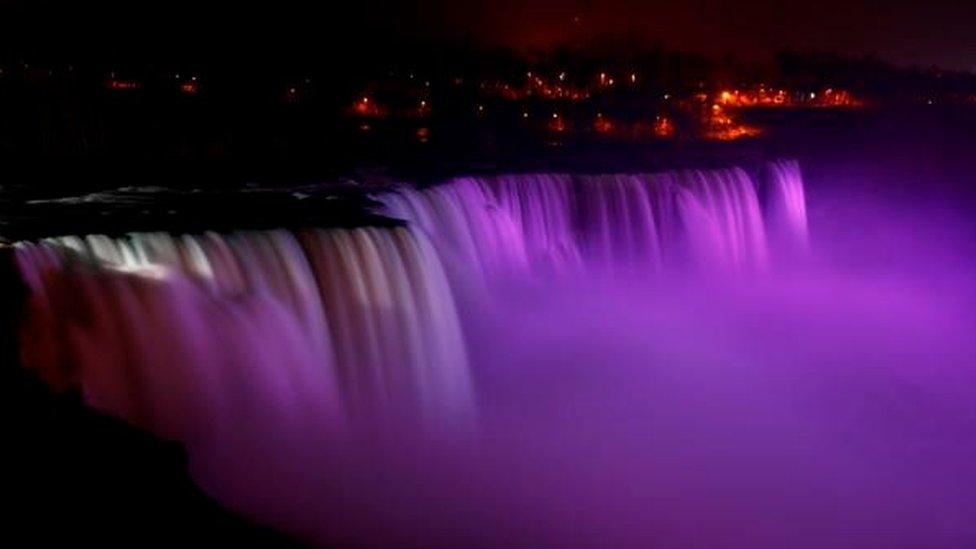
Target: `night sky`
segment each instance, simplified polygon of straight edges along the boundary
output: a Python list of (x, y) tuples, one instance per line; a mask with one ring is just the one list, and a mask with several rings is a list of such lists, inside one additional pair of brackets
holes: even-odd
[(976, 3), (971, 0), (889, 1), (855, 0), (688, 0), (684, 1), (650, 0), (493, 0), (472, 3), (478, 7), (463, 8), (457, 3), (441, 2), (448, 9), (442, 20), (482, 40), (528, 47), (544, 46), (563, 41), (586, 41), (605, 34), (629, 35), (649, 40), (659, 39), (671, 47), (715, 53), (737, 52), (744, 57), (759, 56), (785, 48), (825, 50), (857, 54), (871, 53), (899, 64), (933, 64), (968, 70), (976, 68)]
[(327, 58), (355, 56), (357, 51), (387, 48), (402, 41), (452, 39), (480, 46), (504, 46), (533, 51), (563, 44), (584, 47), (611, 42), (619, 45), (660, 43), (668, 47), (717, 55), (732, 53), (743, 59), (761, 60), (782, 49), (829, 51), (844, 54), (871, 54), (897, 64), (976, 70), (976, 3), (970, 0), (888, 1), (852, 0), (823, 0), (803, 2), (788, 0), (486, 0), (374, 0), (299, 2), (292, 0), (244, 2), (170, 0), (69, 2), (60, 0), (0, 0), (0, 47), (21, 52), (59, 52), (63, 49), (94, 53), (193, 51), (219, 56), (293, 53)]

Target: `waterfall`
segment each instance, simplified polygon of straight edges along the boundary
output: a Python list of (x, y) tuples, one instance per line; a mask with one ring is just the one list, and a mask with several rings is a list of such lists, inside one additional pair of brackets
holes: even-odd
[(429, 234), (447, 263), (459, 265), (452, 270), (467, 270), (489, 280), (499, 273), (541, 273), (568, 271), (660, 272), (691, 265), (696, 269), (759, 272), (769, 267), (768, 229), (776, 232), (778, 240), (790, 239), (800, 246), (798, 237), (781, 235), (806, 234), (802, 184), (796, 162), (775, 162), (767, 168), (777, 175), (766, 187), (764, 213), (755, 181), (742, 169), (683, 170), (649, 174), (571, 175), (535, 174), (460, 178), (426, 189), (404, 186), (378, 197), (387, 214), (415, 224)]
[[(640, 495), (639, 512), (660, 488), (654, 481), (655, 464), (684, 463), (683, 459), (656, 459), (644, 446), (698, 428), (697, 414), (737, 415), (760, 393), (768, 401), (779, 394), (761, 383), (729, 409), (722, 407), (724, 376), (747, 381), (761, 358), (778, 357), (779, 346), (760, 358), (726, 349), (740, 329), (754, 329), (752, 309), (745, 325), (720, 330), (727, 319), (738, 321), (742, 294), (768, 301), (763, 291), (723, 296), (720, 284), (695, 284), (703, 273), (718, 281), (762, 274), (808, 242), (803, 185), (797, 162), (775, 162), (765, 167), (758, 181), (739, 168), (624, 174), (542, 174), (458, 177), (433, 186), (394, 186), (374, 195), (385, 214), (403, 221), (378, 227), (257, 231), (65, 236), (15, 244), (14, 258), (31, 292), (20, 339), (23, 362), (56, 389), (77, 388), (87, 404), (187, 446), (191, 473), (206, 491), (230, 507), (321, 543), (357, 541), (415, 539), (403, 533), (432, 524), (447, 539), (501, 539), (543, 523), (552, 542), (564, 540), (562, 508), (616, 534), (585, 506), (616, 503), (622, 493)], [(502, 519), (501, 529), (485, 532), (482, 508)], [(619, 409), (648, 414), (617, 416)], [(624, 525), (644, 524), (627, 516)]]
[[(404, 221), (360, 228), (68, 236), (15, 244), (13, 257), (30, 291), (21, 336), (22, 361), (56, 388), (76, 388), (87, 404), (185, 445), (189, 472), (201, 489), (232, 511), (312, 545), (386, 546), (669, 547), (973, 546), (976, 409), (974, 286), (971, 231), (938, 208), (923, 213), (884, 208), (854, 195), (826, 210), (852, 228), (869, 221), (875, 228), (820, 241), (822, 257), (780, 269), (810, 246), (803, 183), (798, 163), (779, 160), (753, 172), (735, 168), (623, 174), (549, 174), (457, 177), (438, 185), (371, 188), (384, 211)], [(74, 424), (44, 421), (46, 430)]]
[(766, 224), (770, 228), (773, 247), (781, 254), (788, 255), (804, 254), (809, 246), (809, 240), (804, 186), (799, 164), (796, 160), (782, 160), (767, 163), (763, 189), (763, 201)]
[(644, 265), (654, 270), (660, 270), (663, 261), (661, 232), (666, 231), (670, 228), (666, 222), (659, 225), (659, 221), (671, 218), (666, 211), (672, 206), (668, 194), (671, 189), (663, 185), (651, 185), (640, 175), (604, 175), (582, 177), (577, 188), (579, 206), (577, 223), (582, 242), (580, 246), (584, 251), (589, 264), (605, 267)]
[(489, 279), (513, 272), (519, 273), (528, 268), (528, 260), (524, 239), (510, 212), (496, 206), (490, 188), (474, 178), (462, 178), (421, 191), (405, 187), (382, 197), (389, 215), (406, 220), (436, 237), (440, 253), (451, 250), (445, 263), (454, 274), (453, 280), (461, 280), (460, 272), (483, 279)]
[(338, 423), (345, 417), (362, 417), (378, 413), (415, 414), (431, 421), (469, 416), (472, 403), (466, 357), (454, 303), (438, 258), (424, 238), (408, 228), (360, 228), (344, 230), (276, 231), (174, 236), (162, 233), (139, 233), (117, 238), (98, 235), (59, 238), (17, 245), (16, 260), (32, 292), (22, 339), (25, 362), (56, 387), (78, 386), (89, 403), (163, 435), (189, 442), (211, 438), (230, 422), (259, 421), (287, 426), (304, 417)]
[(778, 252), (805, 248), (807, 240), (803, 182), (795, 160), (768, 163), (760, 187), (742, 169), (682, 170), (648, 174), (573, 175), (549, 174), (461, 177), (427, 188), (400, 186), (379, 196), (385, 213), (408, 222), (406, 227), (290, 231), (280, 230), (196, 234), (135, 233), (119, 238), (97, 235), (61, 237), (17, 244), (16, 259), (32, 294), (23, 340), (24, 360), (55, 387), (79, 386), (91, 404), (181, 440), (206, 436), (207, 429), (249, 414), (293, 418), (309, 408), (334, 419), (392, 413), (435, 421), (470, 416), (472, 391), (464, 340), (455, 301), (469, 299), (470, 289), (513, 277), (550, 276), (564, 273), (659, 274), (685, 268), (751, 273), (767, 269), (771, 245)]

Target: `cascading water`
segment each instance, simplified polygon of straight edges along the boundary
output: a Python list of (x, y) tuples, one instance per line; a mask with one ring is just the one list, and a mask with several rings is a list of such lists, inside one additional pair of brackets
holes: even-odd
[[(238, 407), (249, 405), (288, 416), (307, 404), (358, 415), (417, 407), (428, 422), (468, 416), (472, 403), (466, 354), (454, 307), (454, 298), (465, 300), (474, 285), (524, 276), (580, 272), (658, 273), (682, 263), (711, 268), (762, 270), (767, 265), (767, 242), (755, 186), (744, 170), (729, 169), (630, 175), (533, 175), (461, 178), (422, 190), (406, 187), (381, 195), (386, 211), (431, 235), (451, 275), (452, 293), (436, 253), (420, 234), (406, 228), (251, 232), (173, 236), (163, 233), (138, 233), (122, 238), (94, 235), (20, 244), (16, 252), (20, 268), (33, 291), (31, 321), (24, 331), (25, 360), (56, 386), (81, 385), (90, 403), (171, 437), (187, 441), (204, 436), (196, 431), (245, 415)], [(806, 239), (802, 186), (796, 163), (772, 163), (763, 188), (767, 220), (793, 244)], [(248, 396), (235, 403), (210, 397), (237, 383)]]
[[(467, 355), (453, 301), (469, 299), (472, 287), (514, 278), (588, 272), (659, 273), (682, 263), (715, 268), (762, 270), (767, 262), (765, 234), (755, 185), (743, 170), (732, 169), (627, 175), (529, 175), (461, 178), (422, 190), (404, 186), (380, 196), (386, 211), (433, 237), (438, 252), (415, 229), (361, 228), (347, 230), (265, 231), (174, 236), (164, 233), (135, 233), (118, 239), (100, 235), (62, 237), (17, 245), (16, 259), (33, 293), (23, 339), (24, 360), (55, 387), (79, 386), (89, 403), (161, 434), (191, 444), (219, 440), (238, 423), (265, 424), (268, 431), (310, 421), (341, 425), (345, 418), (417, 416), (430, 425), (456, 423), (472, 416), (474, 406)], [(802, 186), (795, 163), (776, 163), (764, 187), (767, 218), (785, 227), (791, 238), (805, 237)]]
[(349, 230), (277, 231), (175, 237), (162, 233), (141, 233), (118, 239), (104, 236), (68, 237), (18, 245), (15, 256), (32, 292), (29, 320), (23, 332), (24, 360), (57, 386), (78, 384), (91, 404), (164, 434), (188, 442), (207, 436), (197, 431), (208, 426), (226, 429), (228, 422), (280, 413), (279, 425), (295, 414), (341, 422), (341, 412), (354, 416), (414, 410), (427, 419), (469, 417), (472, 406), (466, 359), (452, 299), (436, 255), (423, 239), (406, 228)]
[[(767, 231), (756, 185), (742, 169), (688, 170), (652, 174), (579, 176), (561, 175), (534, 175), (462, 178), (425, 190), (405, 187), (379, 197), (389, 215), (410, 221), (429, 233), (445, 258), (471, 267), (489, 280), (497, 273), (571, 271), (581, 268), (592, 271), (657, 272), (682, 265), (705, 270), (762, 271), (769, 266)], [(794, 246), (805, 246), (806, 231), (801, 180), (796, 162), (773, 163), (763, 191), (772, 231), (787, 233), (779, 240), (789, 240)]]
[(59, 238), (17, 245), (16, 259), (32, 293), (22, 339), (23, 360), (55, 386), (79, 386), (89, 403), (186, 444), (196, 480), (226, 506), (313, 542), (360, 545), (705, 547), (966, 546), (976, 537), (968, 487), (976, 480), (972, 450), (972, 368), (972, 317), (957, 295), (921, 291), (889, 272), (861, 278), (817, 263), (807, 271), (775, 269), (809, 248), (803, 181), (796, 161), (769, 163), (755, 182), (743, 169), (689, 170), (644, 174), (465, 177), (423, 189), (402, 186), (376, 194), (387, 214), (405, 221), (407, 227), (247, 232), (176, 236), (160, 233)]
[(768, 163), (766, 167), (765, 176), (761, 190), (765, 221), (770, 230), (772, 245), (777, 252), (784, 255), (804, 254), (808, 251), (809, 241), (805, 193), (799, 163), (794, 160), (781, 160)]

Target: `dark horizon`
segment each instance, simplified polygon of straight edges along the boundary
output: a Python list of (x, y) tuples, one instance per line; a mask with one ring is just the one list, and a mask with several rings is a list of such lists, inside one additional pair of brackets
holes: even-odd
[(242, 6), (221, 0), (203, 5), (182, 0), (133, 4), (112, 0), (77, 5), (61, 0), (1, 0), (0, 52), (10, 56), (50, 58), (78, 57), (116, 62), (143, 59), (160, 62), (189, 59), (247, 63), (316, 61), (340, 66), (380, 58), (391, 50), (423, 44), (465, 45), (477, 49), (504, 48), (527, 54), (564, 47), (615, 51), (656, 46), (714, 57), (732, 56), (747, 62), (764, 63), (783, 50), (829, 52), (844, 56), (873, 57), (900, 66), (932, 67), (969, 72), (976, 70), (976, 37), (968, 28), (976, 18), (976, 4), (949, 0), (930, 2), (904, 2), (879, 6), (867, 0), (849, 2), (779, 3), (769, 0), (699, 0), (678, 5), (658, 0), (567, 0), (557, 1), (475, 0), (458, 5), (441, 0), (370, 0), (342, 6), (288, 0), (266, 5)]

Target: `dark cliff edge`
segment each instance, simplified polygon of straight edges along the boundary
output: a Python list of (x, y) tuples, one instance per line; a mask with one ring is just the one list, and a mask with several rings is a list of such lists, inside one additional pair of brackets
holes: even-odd
[(27, 292), (15, 267), (11, 248), (0, 245), (0, 304), (0, 368), (5, 440), (4, 490), (6, 497), (4, 534), (10, 539), (40, 545), (62, 541), (151, 546), (193, 543), (222, 543), (269, 547), (293, 546), (295, 541), (230, 513), (198, 489), (188, 476), (185, 453), (179, 444), (162, 441), (148, 433), (86, 407), (76, 393), (55, 394), (20, 364), (17, 343), (17, 327)]

